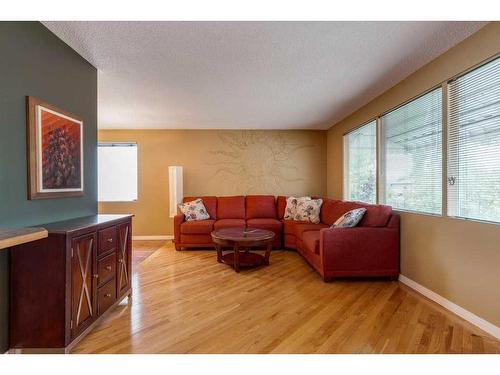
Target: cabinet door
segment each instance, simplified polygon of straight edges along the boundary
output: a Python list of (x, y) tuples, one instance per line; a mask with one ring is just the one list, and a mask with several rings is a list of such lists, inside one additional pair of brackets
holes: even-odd
[(95, 320), (96, 314), (96, 292), (97, 288), (96, 267), (96, 234), (93, 233), (72, 239), (72, 274), (71, 278), (72, 282), (72, 294), (71, 321), (70, 325), (71, 329), (71, 337), (74, 338), (84, 330)]
[(121, 297), (131, 286), (131, 253), (132, 248), (131, 235), (131, 223), (128, 222), (123, 224), (118, 225), (118, 238), (117, 261), (117, 298)]

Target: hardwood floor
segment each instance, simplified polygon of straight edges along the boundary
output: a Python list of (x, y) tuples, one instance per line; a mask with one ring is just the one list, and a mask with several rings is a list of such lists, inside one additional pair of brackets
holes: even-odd
[(190, 251), (176, 252), (171, 244), (166, 244), (138, 265), (133, 280), (133, 295), (130, 305), (125, 301), (73, 349), (73, 353), (500, 353), (500, 342), (426, 298), (397, 282), (375, 280), (339, 281), (324, 283), (297, 253), (289, 251), (273, 251), (270, 266), (242, 271), (239, 275), (226, 265), (217, 263), (215, 251)]
[(133, 241), (132, 261), (133, 269), (136, 270), (138, 265), (157, 250), (163, 246), (167, 244), (167, 241), (151, 240), (144, 240), (142, 241)]

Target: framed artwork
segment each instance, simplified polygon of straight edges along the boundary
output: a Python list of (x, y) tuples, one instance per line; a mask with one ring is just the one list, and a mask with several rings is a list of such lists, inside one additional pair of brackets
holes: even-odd
[(27, 136), (28, 170), (28, 200), (79, 196), (83, 195), (83, 122), (81, 118), (42, 101), (29, 95), (26, 99), (27, 105)]

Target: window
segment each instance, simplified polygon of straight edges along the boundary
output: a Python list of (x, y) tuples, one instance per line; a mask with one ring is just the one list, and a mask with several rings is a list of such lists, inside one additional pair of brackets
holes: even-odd
[(98, 143), (98, 200), (102, 202), (123, 201), (132, 201), (137, 200), (137, 144), (133, 143)]
[(397, 209), (434, 214), (442, 214), (442, 89), (438, 88), (400, 107), (381, 117), (381, 159), (382, 163), (381, 178), (381, 200)]
[(448, 148), (448, 214), (452, 216), (496, 222), (500, 222), (500, 59), (496, 59), (464, 75), (449, 83), (449, 125)]
[(350, 200), (361, 201), (369, 203), (376, 203), (376, 121), (373, 121), (345, 135), (344, 142), (345, 182), (344, 191), (345, 199)]

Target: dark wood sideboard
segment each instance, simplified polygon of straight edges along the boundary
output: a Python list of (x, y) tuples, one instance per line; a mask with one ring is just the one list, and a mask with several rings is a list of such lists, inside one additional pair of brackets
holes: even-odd
[(14, 353), (52, 352), (57, 353), (67, 353), (100, 319), (110, 309), (131, 294), (131, 247), (132, 215), (94, 215), (80, 218), (42, 225), (49, 233), (47, 238), (10, 248), (10, 351)]

